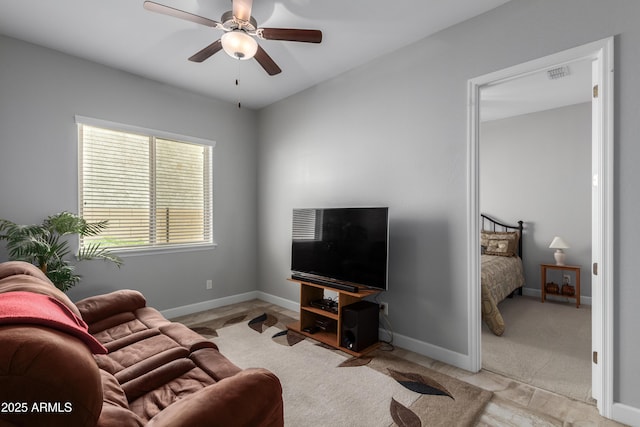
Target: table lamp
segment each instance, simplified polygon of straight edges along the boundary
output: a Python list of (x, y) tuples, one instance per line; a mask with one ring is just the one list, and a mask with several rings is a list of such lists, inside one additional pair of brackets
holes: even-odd
[(562, 250), (569, 248), (568, 244), (559, 236), (555, 236), (548, 248), (557, 249), (554, 253), (554, 257), (556, 261), (556, 265), (565, 265), (565, 254)]

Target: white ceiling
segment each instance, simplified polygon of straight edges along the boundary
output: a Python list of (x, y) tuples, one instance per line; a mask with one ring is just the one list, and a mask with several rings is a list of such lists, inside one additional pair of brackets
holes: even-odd
[[(255, 60), (237, 61), (220, 52), (199, 65), (186, 59), (219, 38), (221, 31), (142, 9), (143, 0), (3, 0), (0, 4), (0, 33), (203, 94), (234, 102), (241, 101), (244, 107), (261, 108), (443, 29), (483, 13), (507, 2), (508, 0), (325, 0), (254, 0), (253, 15), (259, 26), (318, 29), (323, 32), (323, 41), (320, 45), (277, 41), (259, 41), (261, 45), (282, 69), (282, 74), (269, 77)], [(231, 7), (231, 0), (156, 0), (163, 4), (216, 20)], [(235, 81), (239, 76), (241, 85), (236, 86)]]
[(480, 114), (481, 121), (487, 121), (494, 120), (582, 103), (591, 101), (591, 86), (592, 78), (591, 59), (584, 59), (564, 65), (568, 71), (565, 76), (557, 79), (549, 79), (547, 75), (547, 69), (481, 88), (480, 99), (481, 103)]

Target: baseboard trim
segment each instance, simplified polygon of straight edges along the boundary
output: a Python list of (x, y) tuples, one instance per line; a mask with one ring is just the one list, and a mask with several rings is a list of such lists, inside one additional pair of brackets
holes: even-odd
[(259, 291), (252, 291), (246, 293), (229, 296), (168, 309), (160, 311), (165, 318), (170, 319), (203, 311), (237, 303), (248, 301), (255, 299), (259, 299), (290, 310), (295, 311), (299, 311), (299, 303)]
[(253, 299), (259, 299), (259, 291), (252, 291), (246, 293), (229, 296), (187, 305), (168, 309), (161, 311), (161, 314), (168, 319), (170, 319), (203, 311), (220, 307), (233, 304), (252, 300)]
[[(538, 289), (534, 289), (523, 287), (523, 295), (528, 296), (535, 297), (539, 299), (541, 298), (541, 291)], [(575, 305), (575, 299), (570, 299), (565, 297), (552, 295), (547, 295), (547, 299), (551, 300), (563, 302), (572, 303)], [(592, 306), (592, 298), (587, 296), (581, 296), (580, 301), (581, 305), (587, 305)]]
[(300, 308), (299, 303), (294, 301), (272, 295), (264, 292), (258, 291), (257, 294), (257, 298), (261, 300), (287, 309), (293, 311), (298, 312)]
[[(470, 360), (469, 356), (412, 338), (394, 332), (392, 344), (397, 346), (448, 364), (466, 370), (470, 370)], [(387, 342), (392, 338), (387, 330), (379, 329), (379, 339)]]
[(626, 424), (632, 427), (640, 427), (640, 409), (633, 407), (620, 403), (614, 403), (612, 406), (612, 419), (616, 421), (621, 423)]

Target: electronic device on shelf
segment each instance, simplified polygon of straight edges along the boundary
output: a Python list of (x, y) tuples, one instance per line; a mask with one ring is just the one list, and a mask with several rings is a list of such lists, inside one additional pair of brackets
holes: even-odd
[(346, 291), (356, 293), (363, 287), (387, 291), (388, 281), (388, 207), (367, 207), (357, 208), (294, 209), (293, 214), (291, 271), (293, 279), (313, 283)]
[(326, 332), (327, 331), (335, 331), (337, 326), (337, 324), (335, 320), (323, 318), (317, 318), (315, 321), (315, 326), (321, 330)]
[(336, 314), (338, 313), (338, 305), (337, 301), (329, 299), (323, 298), (324, 299), (314, 300), (309, 302), (309, 305), (316, 308)]

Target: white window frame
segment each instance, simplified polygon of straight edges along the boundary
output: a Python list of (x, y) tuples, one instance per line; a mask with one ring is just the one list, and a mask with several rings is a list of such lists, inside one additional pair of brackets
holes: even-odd
[[(76, 115), (74, 120), (78, 126), (78, 212), (82, 213), (83, 197), (83, 154), (79, 124), (107, 129), (115, 131), (132, 133), (156, 138), (196, 144), (210, 147), (210, 154), (216, 145), (216, 141), (191, 136), (126, 124), (84, 116)], [(152, 245), (110, 248), (110, 251), (121, 256), (134, 256), (163, 252), (180, 252), (217, 248), (214, 237), (213, 216), (213, 167), (211, 154), (209, 161), (210, 173), (208, 185), (209, 191), (209, 205), (208, 210), (211, 238), (210, 242), (185, 243), (162, 245)]]

